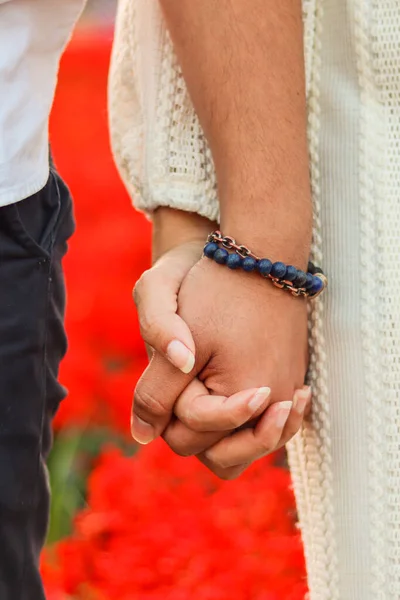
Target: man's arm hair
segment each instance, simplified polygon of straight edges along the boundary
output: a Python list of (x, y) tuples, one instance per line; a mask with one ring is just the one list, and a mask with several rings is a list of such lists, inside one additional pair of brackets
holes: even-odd
[(189, 92), (212, 151), (216, 169), (221, 209), (221, 227), (230, 235), (237, 235), (241, 242), (251, 243), (255, 251), (269, 250), (278, 259), (295, 261), (298, 266), (305, 265), (309, 249), (311, 222), (311, 208), (306, 126), (306, 111), (301, 0), (159, 0), (161, 4)]

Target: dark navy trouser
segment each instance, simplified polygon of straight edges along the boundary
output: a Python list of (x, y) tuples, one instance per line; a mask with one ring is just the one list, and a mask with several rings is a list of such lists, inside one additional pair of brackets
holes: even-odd
[(67, 188), (52, 166), (49, 179), (42, 191), (18, 203), (0, 208), (0, 600), (44, 600), (44, 594), (38, 571), (39, 557), (47, 531), (50, 497), (45, 461), (51, 447), (52, 437), (51, 422), (65, 391), (57, 380), (59, 364), (66, 350), (66, 340), (64, 328), (65, 289), (61, 262), (67, 248), (67, 241), (74, 229), (71, 197)]

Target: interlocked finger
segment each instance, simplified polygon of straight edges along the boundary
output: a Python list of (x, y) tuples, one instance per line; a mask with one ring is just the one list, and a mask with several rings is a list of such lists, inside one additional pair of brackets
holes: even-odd
[(190, 429), (176, 418), (167, 427), (162, 436), (165, 441), (172, 450), (177, 454), (184, 457), (198, 455), (218, 442), (226, 436), (226, 432), (197, 432)]
[(181, 394), (174, 407), (174, 412), (178, 419), (193, 431), (201, 432), (220, 431), (230, 431), (242, 425), (262, 412), (267, 407), (270, 391), (269, 387), (254, 388), (238, 392), (229, 397), (223, 396), (211, 395), (209, 391), (201, 381), (194, 379)]
[(224, 469), (230, 469), (244, 464), (248, 464), (259, 458), (276, 450), (289, 440), (299, 430), (303, 417), (305, 408), (310, 397), (310, 391), (301, 390), (295, 394), (294, 402), (288, 401), (275, 403), (266, 410), (254, 429), (245, 429), (225, 438), (206, 451), (205, 456), (213, 471)]
[(268, 404), (270, 392), (269, 388), (254, 388), (236, 393), (229, 397), (211, 395), (205, 385), (195, 377), (188, 385), (179, 397), (174, 408), (175, 419), (170, 422), (163, 433), (163, 437), (172, 450), (182, 456), (197, 455), (218, 442), (237, 427), (252, 419), (257, 418), (265, 409)]

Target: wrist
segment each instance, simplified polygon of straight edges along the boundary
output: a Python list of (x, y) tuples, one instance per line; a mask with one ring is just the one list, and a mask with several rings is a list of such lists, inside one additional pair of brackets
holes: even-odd
[(266, 256), (304, 268), (307, 263), (310, 252), (312, 229), (312, 205), (309, 178), (302, 168), (297, 174), (296, 178), (290, 177), (284, 182), (279, 178), (275, 181), (251, 183), (247, 186), (237, 185), (220, 187), (220, 228), (224, 234), (231, 236), (245, 245), (251, 245), (256, 254)]
[(175, 209), (168, 207), (159, 207), (154, 212), (152, 218), (153, 229), (152, 230), (152, 257), (154, 262), (162, 255), (175, 247), (189, 242), (198, 241), (204, 244), (204, 241), (209, 233), (216, 228), (217, 224), (210, 220), (195, 213)]
[(281, 215), (270, 215), (264, 220), (261, 216), (258, 220), (242, 218), (229, 218), (221, 219), (221, 230), (223, 234), (234, 238), (238, 244), (249, 246), (256, 255), (267, 257), (274, 262), (281, 261), (287, 264), (291, 264), (301, 269), (306, 269), (310, 254), (312, 230), (312, 215), (310, 207), (309, 211), (304, 211), (303, 218), (296, 219), (286, 218)]

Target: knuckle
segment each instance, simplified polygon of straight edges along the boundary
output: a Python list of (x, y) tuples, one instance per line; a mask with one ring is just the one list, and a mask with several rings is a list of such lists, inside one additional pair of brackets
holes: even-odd
[(182, 436), (178, 435), (177, 436), (177, 432), (171, 433), (167, 430), (163, 436), (164, 440), (173, 452), (178, 455), (182, 457), (186, 457), (193, 456), (195, 453), (193, 446), (182, 438)]
[(155, 335), (156, 329), (154, 319), (149, 315), (145, 309), (139, 310), (139, 326), (142, 338), (146, 341), (152, 339)]
[(189, 446), (183, 443), (176, 439), (169, 439), (165, 438), (166, 443), (170, 447), (173, 452), (179, 456), (184, 458), (192, 456), (195, 454), (194, 450)]
[(140, 290), (139, 281), (140, 280), (136, 281), (132, 290), (132, 297), (136, 308), (139, 308), (140, 298)]
[(182, 408), (179, 417), (182, 422), (188, 428), (193, 431), (197, 431), (201, 430), (201, 420), (197, 414), (192, 409), (186, 408)]
[(144, 387), (137, 387), (135, 391), (134, 398), (134, 407), (141, 412), (148, 414), (149, 413), (157, 417), (161, 417), (166, 415), (167, 411), (163, 403)]
[(151, 277), (151, 268), (142, 273), (138, 280), (135, 283), (132, 292), (133, 299), (135, 304), (138, 309), (144, 292), (144, 290), (148, 284), (149, 280)]
[(187, 427), (178, 416), (178, 419), (170, 423), (165, 430), (162, 437), (172, 450), (177, 454), (184, 457), (193, 456), (198, 456), (201, 461), (202, 459), (202, 455), (206, 450), (208, 448), (220, 441), (220, 434), (210, 433), (195, 432)]
[(142, 292), (142, 288), (141, 279), (140, 277), (135, 283), (132, 291), (132, 295), (136, 308), (139, 309)]
[(274, 451), (275, 447), (275, 446), (271, 441), (271, 440), (267, 438), (263, 438), (260, 440), (259, 447), (260, 451), (262, 454), (264, 456)]

